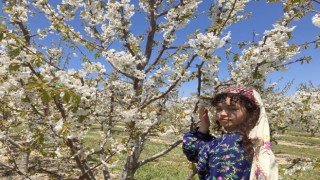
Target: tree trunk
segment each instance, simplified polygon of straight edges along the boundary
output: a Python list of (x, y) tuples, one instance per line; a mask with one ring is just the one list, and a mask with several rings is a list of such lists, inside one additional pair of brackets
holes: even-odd
[(133, 149), (133, 151), (131, 155), (127, 157), (126, 162), (126, 164), (124, 166), (124, 170), (122, 171), (122, 175), (121, 179), (124, 180), (134, 180), (134, 175), (137, 169), (137, 162), (140, 155), (139, 146), (139, 140), (135, 140), (135, 145)]
[(315, 137), (315, 130), (311, 129), (310, 133), (311, 131), (311, 137)]
[(104, 121), (100, 122), (100, 130), (103, 131), (104, 131), (104, 122), (102, 122)]
[(28, 172), (29, 159), (30, 155), (30, 151), (25, 151), (27, 152), (21, 152), (19, 155), (17, 163), (17, 167), (20, 172), (24, 174), (27, 174)]
[(83, 148), (78, 139), (75, 138), (71, 139), (67, 139), (66, 145), (69, 147), (74, 160), (76, 161), (77, 166), (81, 171), (81, 176), (77, 179), (84, 179), (91, 180), (95, 180), (95, 177), (88, 164), (87, 163), (86, 159), (84, 157), (84, 152)]
[(192, 180), (197, 173), (196, 164), (195, 163), (191, 163), (191, 168), (192, 172), (190, 172), (190, 173), (186, 178), (186, 180)]

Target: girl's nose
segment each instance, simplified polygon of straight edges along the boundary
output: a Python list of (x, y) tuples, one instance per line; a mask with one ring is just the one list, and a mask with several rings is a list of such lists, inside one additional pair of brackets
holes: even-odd
[(226, 110), (224, 109), (223, 109), (218, 113), (221, 115), (227, 116), (228, 114)]

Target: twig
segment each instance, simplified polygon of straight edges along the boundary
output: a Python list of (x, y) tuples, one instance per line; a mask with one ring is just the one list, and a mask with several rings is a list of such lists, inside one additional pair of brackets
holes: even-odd
[(181, 140), (177, 140), (177, 141), (170, 145), (169, 148), (150, 157), (141, 161), (137, 163), (137, 168), (138, 168), (149, 162), (154, 160), (164, 155), (169, 152), (177, 146), (183, 141)]
[[(162, 98), (168, 94), (172, 89), (174, 89), (175, 86), (180, 82), (181, 78), (181, 77), (177, 79), (165, 92), (158, 96), (152, 99), (151, 99), (140, 107), (140, 109), (144, 109), (145, 108), (150, 104), (155, 101)], [(189, 62), (187, 64), (184, 68), (185, 70), (189, 68), (191, 64), (197, 56), (198, 55), (193, 55)], [(183, 75), (184, 75), (185, 71), (184, 71), (180, 74)]]

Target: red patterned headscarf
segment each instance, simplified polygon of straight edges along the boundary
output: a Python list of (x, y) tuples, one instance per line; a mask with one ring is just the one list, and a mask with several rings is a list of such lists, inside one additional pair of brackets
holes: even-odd
[(255, 99), (253, 91), (254, 91), (253, 88), (240, 86), (235, 86), (231, 87), (225, 90), (224, 93), (233, 94), (240, 94), (244, 96), (250, 100), (255, 104), (257, 104), (256, 99)]

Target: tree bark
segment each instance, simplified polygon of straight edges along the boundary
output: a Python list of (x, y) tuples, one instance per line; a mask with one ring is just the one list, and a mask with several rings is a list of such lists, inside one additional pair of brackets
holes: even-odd
[(124, 165), (124, 170), (123, 170), (121, 179), (124, 180), (134, 180), (134, 175), (137, 169), (137, 161), (140, 155), (139, 140), (135, 140), (135, 145), (134, 147), (131, 155), (127, 157), (125, 167)]
[(21, 155), (20, 153), (18, 159), (17, 163), (17, 167), (21, 173), (22, 172), (23, 174), (27, 174), (28, 172), (29, 163), (30, 151), (25, 151), (27, 152), (21, 152)]

